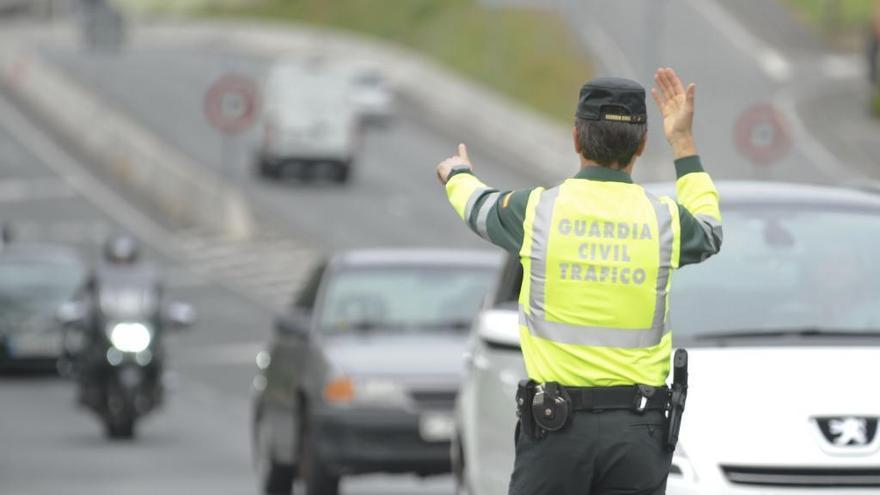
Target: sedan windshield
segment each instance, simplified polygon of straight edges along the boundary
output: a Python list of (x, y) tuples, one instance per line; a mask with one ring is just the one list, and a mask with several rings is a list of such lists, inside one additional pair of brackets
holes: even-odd
[(353, 330), (385, 330), (408, 331), (454, 329), (466, 330), (477, 311), (484, 297), (493, 284), (496, 273), (494, 269), (475, 267), (385, 267), (373, 268), (344, 269), (333, 276), (326, 291), (320, 318), (322, 328), (329, 332)]
[(728, 210), (724, 212), (724, 243), (720, 254), (698, 266), (684, 268), (674, 276), (670, 305), (670, 323), (677, 340), (724, 338), (757, 338), (831, 336), (876, 335), (880, 326), (880, 265), (877, 261), (877, 247), (880, 242), (880, 214), (869, 212), (774, 207), (751, 210)]

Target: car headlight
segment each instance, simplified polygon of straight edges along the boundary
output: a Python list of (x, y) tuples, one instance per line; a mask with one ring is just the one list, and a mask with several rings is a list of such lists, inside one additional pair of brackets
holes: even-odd
[(151, 343), (152, 337), (152, 331), (147, 325), (137, 322), (120, 322), (108, 326), (107, 332), (111, 343), (114, 347), (123, 352), (139, 353), (147, 349)]
[(329, 381), (324, 389), (324, 397), (327, 402), (334, 405), (365, 405), (379, 407), (406, 407), (409, 399), (406, 389), (400, 384), (392, 380), (379, 378), (360, 378), (356, 379), (346, 376), (339, 376)]

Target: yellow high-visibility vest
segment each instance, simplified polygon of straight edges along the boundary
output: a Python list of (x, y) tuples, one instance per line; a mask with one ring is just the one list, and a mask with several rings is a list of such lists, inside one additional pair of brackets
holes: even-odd
[(672, 269), (676, 268), (679, 227), (675, 202), (667, 198), (655, 198), (638, 185), (570, 179), (550, 190), (535, 189), (530, 197), (526, 212), (524, 243), (520, 255), (524, 272), (520, 303), (520, 327), (523, 352), (530, 377), (540, 382), (554, 381), (573, 386), (608, 386), (637, 383), (658, 386), (664, 384), (668, 374), (671, 340), (667, 325), (667, 301)]
[[(570, 386), (664, 385), (668, 376), (672, 346), (668, 317), (668, 296), (674, 270), (679, 267), (682, 237), (681, 218), (686, 218), (712, 244), (705, 257), (720, 249), (721, 219), (716, 188), (696, 159), (682, 161), (676, 186), (679, 203), (668, 197), (656, 197), (632, 181), (568, 179), (554, 189), (533, 188), (526, 203), (519, 255), (524, 272), (519, 304), (522, 351), (529, 377), (539, 382), (556, 382)], [(500, 194), (469, 174), (460, 174), (446, 186), (451, 202), (458, 213), (478, 234), (491, 241), (486, 231), (486, 217), (499, 206)]]

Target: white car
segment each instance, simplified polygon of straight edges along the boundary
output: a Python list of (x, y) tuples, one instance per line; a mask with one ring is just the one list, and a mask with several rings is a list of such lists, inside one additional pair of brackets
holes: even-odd
[[(690, 392), (678, 449), (675, 454), (667, 490), (668, 495), (759, 495), (880, 494), (880, 399), (876, 383), (880, 365), (880, 264), (875, 261), (880, 237), (880, 196), (865, 191), (800, 185), (738, 182), (719, 184), (726, 240), (720, 254), (702, 265), (683, 269), (675, 275), (669, 310), (675, 345), (690, 350)], [(511, 260), (497, 291), (478, 318), (467, 357), (468, 369), (457, 403), (457, 434), (453, 448), (453, 461), (460, 494), (505, 495), (513, 462), (514, 394), (517, 380), (525, 376), (518, 340), (516, 303), (521, 275), (517, 260)]]
[(354, 69), (350, 75), (351, 89), (349, 100), (365, 123), (386, 123), (394, 114), (394, 92), (386, 78), (379, 69), (367, 66), (361, 66)]

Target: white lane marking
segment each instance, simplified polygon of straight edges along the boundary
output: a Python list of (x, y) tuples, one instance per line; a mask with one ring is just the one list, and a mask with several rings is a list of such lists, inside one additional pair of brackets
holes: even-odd
[(824, 174), (831, 180), (839, 183), (841, 178), (846, 176), (862, 178), (866, 176), (856, 170), (844, 167), (834, 154), (811, 133), (801, 118), (797, 106), (797, 97), (789, 90), (781, 90), (774, 95), (775, 106), (786, 116), (787, 121), (791, 124), (796, 146), (807, 157), (817, 170)]
[(764, 49), (758, 52), (756, 56), (759, 64), (766, 74), (772, 79), (778, 82), (782, 82), (791, 78), (792, 74), (792, 68), (790, 63), (778, 51), (771, 49)]
[(820, 70), (828, 78), (839, 80), (864, 78), (867, 74), (867, 69), (866, 62), (863, 56), (859, 55), (835, 55), (823, 56), (819, 63)]
[(207, 346), (185, 351), (182, 351), (178, 354), (186, 354), (185, 358), (187, 365), (253, 365), (256, 370), (256, 357), (258, 353), (266, 349), (266, 343), (262, 341), (252, 341), (250, 342), (240, 342)]
[(0, 180), (0, 202), (22, 202), (38, 200), (63, 199), (76, 197), (76, 192), (70, 188), (67, 183), (55, 177), (40, 177), (42, 178), (22, 179), (8, 179)]
[[(582, 38), (584, 43), (596, 57), (601, 60), (601, 64), (610, 73), (622, 77), (637, 79), (637, 72), (621, 47), (600, 23), (596, 21), (596, 16), (589, 13), (589, 8), (577, 4), (583, 0), (562, 0), (562, 8), (568, 12), (568, 16), (573, 16), (577, 18), (575, 24), (581, 27), (575, 30), (577, 35)], [(598, 5), (592, 8), (601, 9)]]
[(737, 48), (750, 57), (754, 57), (761, 69), (772, 79), (778, 82), (782, 82), (789, 79), (792, 75), (792, 68), (790, 63), (782, 54), (759, 39), (744, 27), (713, 0), (687, 0), (693, 9), (701, 14), (713, 28), (718, 30)]

